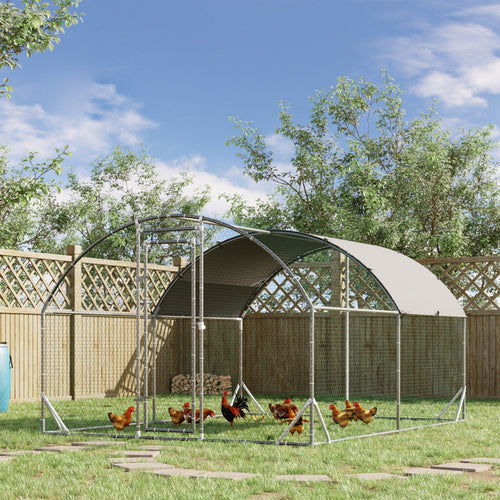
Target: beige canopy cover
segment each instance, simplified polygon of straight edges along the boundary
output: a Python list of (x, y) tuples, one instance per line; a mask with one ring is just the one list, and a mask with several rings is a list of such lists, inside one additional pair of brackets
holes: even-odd
[[(241, 317), (252, 300), (274, 275), (287, 268), (289, 264), (306, 255), (330, 248), (335, 249), (356, 261), (376, 279), (392, 299), (395, 307), (401, 314), (428, 315), (437, 315), (449, 317), (465, 317), (465, 313), (453, 295), (442, 282), (427, 269), (413, 260), (397, 252), (378, 246), (290, 231), (273, 230), (266, 232), (249, 232), (224, 241), (208, 249), (204, 254), (204, 316), (209, 317)], [(173, 281), (157, 304), (156, 314), (172, 316), (190, 316), (191, 276), (189, 264)]]

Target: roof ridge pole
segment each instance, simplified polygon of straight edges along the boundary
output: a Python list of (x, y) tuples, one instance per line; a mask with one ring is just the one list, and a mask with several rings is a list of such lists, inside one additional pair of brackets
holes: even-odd
[(140, 224), (137, 218), (134, 218), (134, 222), (136, 230), (136, 437), (140, 437), (141, 432), (140, 406), (141, 395), (140, 390), (140, 366), (141, 362), (140, 357), (140, 330), (141, 326), (140, 317), (141, 313), (140, 308), (141, 293), (140, 260), (141, 253), (140, 249), (141, 231)]

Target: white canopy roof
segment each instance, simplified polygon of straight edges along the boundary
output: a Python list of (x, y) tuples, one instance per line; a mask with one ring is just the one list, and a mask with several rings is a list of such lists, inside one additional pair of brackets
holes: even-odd
[(388, 292), (401, 313), (421, 315), (438, 315), (452, 317), (465, 317), (465, 313), (459, 303), (450, 291), (434, 274), (414, 260), (399, 253), (383, 247), (332, 238), (324, 238), (340, 250), (353, 257), (369, 270)]
[[(204, 255), (205, 313), (207, 317), (237, 317), (243, 315), (249, 304), (265, 285), (286, 266), (304, 256), (333, 247), (342, 253), (354, 259), (370, 273), (386, 291), (401, 314), (456, 317), (465, 317), (465, 313), (453, 295), (441, 281), (427, 269), (413, 260), (397, 252), (378, 246), (290, 231), (274, 230), (263, 232), (249, 232), (222, 242), (207, 250)], [(156, 313), (168, 315), (190, 315), (191, 280), (188, 266), (171, 284), (158, 302)]]

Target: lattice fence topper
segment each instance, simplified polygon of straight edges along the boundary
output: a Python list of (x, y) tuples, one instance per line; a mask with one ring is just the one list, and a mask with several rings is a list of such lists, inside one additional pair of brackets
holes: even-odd
[[(82, 264), (82, 309), (86, 310), (113, 311), (126, 312), (135, 310), (136, 300), (136, 268), (131, 265), (112, 263), (108, 264), (92, 262)], [(150, 265), (148, 269), (148, 311), (152, 310), (165, 289), (176, 273), (163, 267)]]
[(500, 310), (500, 256), (494, 257), (478, 257), (437, 259), (420, 259), (419, 262), (429, 268), (450, 290), (459, 301), (465, 310)]
[[(40, 308), (72, 259), (67, 256), (8, 250), (0, 250), (0, 307), (13, 308)], [(478, 257), (435, 259), (418, 260), (445, 283), (466, 310), (500, 310), (500, 256), (490, 257)], [(81, 290), (81, 310), (115, 311), (125, 312), (135, 310), (135, 264), (95, 259), (82, 259), (80, 280)], [(337, 284), (331, 280), (339, 279), (332, 270), (330, 262), (292, 263), (291, 268), (315, 305), (344, 305), (345, 297), (345, 281)], [(280, 273), (271, 280), (250, 306), (250, 312), (305, 312), (307, 307), (294, 284), (284, 273)], [(353, 308), (390, 309), (390, 302), (373, 278), (362, 268), (351, 261), (349, 277), (350, 284), (349, 305)], [(174, 277), (178, 267), (148, 265), (148, 310), (152, 309)], [(74, 276), (69, 276), (58, 290), (51, 306), (64, 311), (72, 308), (71, 287), (75, 284)]]
[[(289, 266), (298, 279), (314, 305), (319, 306), (336, 306), (345, 305), (345, 277), (339, 276), (334, 273), (330, 262), (315, 262), (311, 263), (296, 263)], [(279, 273), (274, 277), (254, 300), (249, 307), (250, 312), (259, 313), (278, 313), (291, 312), (302, 313), (307, 311), (308, 307), (295, 285), (285, 273)], [(377, 282), (365, 269), (352, 262), (349, 268), (349, 307), (356, 309), (367, 309), (390, 310), (392, 306), (390, 299)]]
[[(25, 252), (2, 250), (0, 256), (0, 307), (19, 308), (39, 308), (44, 302), (67, 266), (71, 259), (69, 257), (43, 254), (34, 254), (30, 252)], [(69, 308), (69, 301), (66, 293), (67, 279), (65, 285), (55, 295), (55, 303), (62, 309)]]

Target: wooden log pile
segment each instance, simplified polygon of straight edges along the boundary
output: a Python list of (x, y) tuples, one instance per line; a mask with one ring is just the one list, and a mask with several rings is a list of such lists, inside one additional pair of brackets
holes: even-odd
[[(228, 394), (232, 394), (232, 390), (231, 375), (217, 375), (205, 373), (203, 377), (204, 390), (204, 394), (209, 395), (222, 395), (224, 390), (228, 390)], [(171, 378), (170, 392), (173, 394), (186, 394), (190, 393), (192, 388), (191, 375), (178, 374)], [(200, 378), (200, 374), (196, 374), (196, 384), (199, 388)]]

